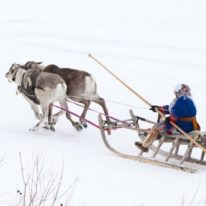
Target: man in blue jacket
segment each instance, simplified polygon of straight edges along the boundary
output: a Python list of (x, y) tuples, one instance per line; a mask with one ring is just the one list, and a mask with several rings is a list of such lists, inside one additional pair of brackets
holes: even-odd
[(189, 86), (185, 84), (179, 84), (175, 87), (174, 91), (175, 95), (175, 99), (172, 101), (170, 105), (166, 105), (161, 107), (160, 106), (152, 105), (150, 109), (154, 112), (156, 112), (156, 108), (164, 114), (168, 114), (170, 115), (166, 118), (164, 122), (158, 123), (153, 126), (150, 132), (142, 143), (138, 142), (135, 142), (135, 144), (138, 148), (144, 152), (148, 152), (148, 148), (157, 138), (158, 134), (162, 135), (165, 134), (180, 134), (169, 122), (173, 122), (178, 126), (184, 131), (188, 133), (194, 130), (200, 130), (200, 127), (196, 119), (196, 107), (193, 101), (191, 96), (191, 92)]

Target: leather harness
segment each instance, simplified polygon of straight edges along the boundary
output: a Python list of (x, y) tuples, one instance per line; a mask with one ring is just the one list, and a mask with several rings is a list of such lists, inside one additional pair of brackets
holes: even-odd
[(37, 98), (35, 93), (36, 83), (37, 77), (39, 76), (40, 72), (36, 71), (33, 71), (30, 76), (31, 81), (32, 85), (30, 86), (26, 86), (26, 88), (23, 82), (25, 77), (25, 72), (22, 78), (21, 86), (18, 86), (18, 91), (22, 93), (36, 104), (38, 104), (39, 106), (40, 102), (38, 98)]

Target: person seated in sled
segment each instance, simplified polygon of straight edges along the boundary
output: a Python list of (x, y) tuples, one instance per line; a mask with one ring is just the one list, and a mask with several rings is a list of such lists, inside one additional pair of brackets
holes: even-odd
[(194, 103), (191, 96), (191, 91), (189, 86), (185, 84), (177, 84), (174, 90), (175, 97), (173, 101), (172, 101), (170, 105), (160, 106), (152, 105), (150, 109), (154, 112), (156, 112), (156, 108), (161, 112), (166, 115), (168, 115), (163, 122), (158, 123), (153, 126), (150, 133), (148, 134), (143, 142), (135, 142), (135, 144), (138, 148), (144, 152), (148, 152), (148, 148), (157, 138), (159, 133), (161, 135), (166, 134), (171, 135), (180, 134), (175, 127), (173, 127), (169, 122), (173, 122), (178, 126), (185, 132), (188, 133), (194, 130), (200, 130), (200, 127), (196, 119), (196, 113), (197, 113), (195, 104)]

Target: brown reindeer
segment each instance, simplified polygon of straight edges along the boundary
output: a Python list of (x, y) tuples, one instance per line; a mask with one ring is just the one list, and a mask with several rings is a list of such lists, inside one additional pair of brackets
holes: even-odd
[[(65, 81), (67, 86), (67, 96), (72, 100), (76, 102), (83, 103), (84, 107), (83, 111), (80, 117), (80, 122), (84, 127), (88, 127), (85, 121), (84, 120), (87, 112), (92, 101), (98, 104), (102, 107), (102, 108), (108, 122), (110, 121), (108, 115), (108, 111), (103, 98), (99, 97), (98, 93), (97, 92), (97, 87), (96, 82), (92, 75), (85, 71), (68, 68), (60, 68), (57, 66), (53, 64), (43, 67), (43, 71), (60, 75)], [(28, 61), (23, 67), (26, 69), (33, 68), (42, 68), (41, 63), (41, 62)], [(61, 113), (61, 111), (56, 115), (55, 115), (53, 119), (53, 123), (56, 123), (58, 117)], [(68, 112), (68, 118), (72, 121), (73, 121), (70, 116)]]

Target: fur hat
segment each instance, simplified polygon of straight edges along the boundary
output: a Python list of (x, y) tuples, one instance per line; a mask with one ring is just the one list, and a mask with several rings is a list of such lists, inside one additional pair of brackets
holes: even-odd
[(191, 91), (189, 86), (185, 84), (177, 84), (175, 87), (174, 92), (177, 97), (182, 96), (191, 96)]

